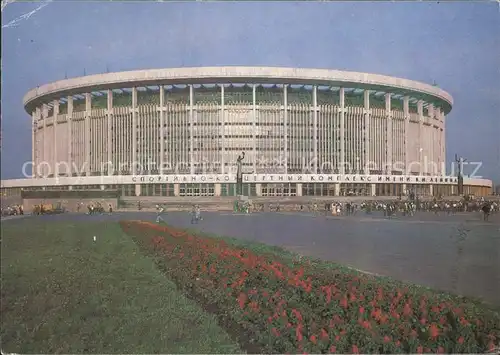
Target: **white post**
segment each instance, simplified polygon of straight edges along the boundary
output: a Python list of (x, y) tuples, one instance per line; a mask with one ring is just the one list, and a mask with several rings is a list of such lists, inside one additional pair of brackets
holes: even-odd
[(386, 175), (392, 175), (392, 152), (393, 144), (392, 139), (393, 135), (392, 128), (392, 124), (391, 99), (391, 94), (386, 92), (385, 97), (386, 115), (387, 125), (386, 138), (387, 142), (386, 159), (385, 166), (386, 164), (385, 170)]
[(314, 165), (313, 163), (314, 169), (314, 174), (318, 174), (318, 142), (317, 138), (318, 132), (317, 133), (318, 119), (317, 94), (317, 85), (313, 86), (313, 147)]
[(370, 138), (370, 122), (371, 118), (370, 101), (370, 91), (365, 89), (364, 94), (364, 119), (365, 127), (364, 134), (365, 142), (364, 167), (364, 174), (368, 175), (370, 172), (369, 170), (370, 152), (371, 143)]
[(85, 114), (85, 145), (84, 143), (85, 151), (85, 172), (86, 176), (90, 176), (90, 163), (91, 165), (90, 150), (91, 137), (90, 133), (91, 129), (90, 128), (91, 106), (91, 93), (85, 93), (85, 103), (86, 107)]
[(342, 86), (339, 91), (340, 101), (340, 111), (339, 109), (340, 115), (340, 164), (341, 162), (340, 169), (340, 174), (345, 174), (345, 90)]

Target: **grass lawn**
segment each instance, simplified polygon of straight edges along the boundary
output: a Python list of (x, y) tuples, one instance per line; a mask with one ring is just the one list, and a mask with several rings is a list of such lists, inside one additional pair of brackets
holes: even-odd
[[(200, 306), (185, 297), (174, 284), (157, 269), (153, 260), (140, 253), (135, 243), (121, 231), (120, 226), (114, 223), (43, 223), (39, 220), (22, 220), (2, 223), (1, 308), (2, 327), (1, 332), (3, 352), (28, 353), (230, 353), (241, 352), (240, 348), (218, 324), (215, 317), (204, 312)], [(92, 241), (95, 234), (98, 242)]]

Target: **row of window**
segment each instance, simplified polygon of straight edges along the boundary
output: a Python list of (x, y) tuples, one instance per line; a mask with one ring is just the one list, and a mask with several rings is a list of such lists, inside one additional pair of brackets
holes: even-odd
[[(41, 196), (51, 196), (55, 198), (62, 198), (78, 196), (82, 198), (101, 198), (105, 196), (116, 197), (116, 191), (123, 196), (136, 196), (136, 185), (132, 184), (125, 185), (104, 185), (104, 192), (99, 185), (76, 185), (71, 187), (74, 192), (69, 192), (69, 186), (59, 186), (45, 187), (45, 191), (40, 187), (12, 188), (1, 188), (1, 196), (17, 196), (22, 194), (27, 198)], [(402, 184), (374, 184), (374, 192), (376, 196), (398, 196), (411, 193), (422, 196), (431, 194), (431, 185), (407, 184), (405, 191)], [(261, 196), (295, 196), (297, 192), (297, 183), (283, 183), (281, 184), (261, 184)], [(179, 196), (215, 196), (215, 184), (179, 184)], [(319, 183), (302, 183), (302, 196), (335, 196), (336, 188), (335, 184)], [(141, 196), (175, 196), (175, 184), (140, 184)], [(343, 196), (356, 195), (372, 195), (372, 186), (368, 184), (342, 183), (338, 185), (339, 195)], [(432, 185), (432, 196), (450, 196), (457, 192), (456, 187), (449, 185)], [(479, 196), (491, 194), (491, 189), (486, 187), (472, 186), (464, 186), (464, 194), (475, 194)], [(236, 183), (224, 183), (220, 185), (221, 196), (237, 196)], [(255, 184), (244, 183), (242, 195), (251, 196), (257, 196)]]

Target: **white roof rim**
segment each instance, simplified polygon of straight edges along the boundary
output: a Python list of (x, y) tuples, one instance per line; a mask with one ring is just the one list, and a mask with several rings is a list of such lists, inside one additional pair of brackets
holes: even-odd
[(29, 113), (31, 107), (69, 95), (79, 94), (90, 91), (137, 86), (147, 86), (175, 84), (230, 83), (263, 83), (342, 86), (397, 93), (419, 98), (425, 101), (438, 102), (446, 114), (450, 111), (453, 104), (453, 98), (449, 93), (435, 86), (411, 80), (383, 75), (357, 72), (322, 69), (288, 68), (280, 67), (256, 67), (225, 66), (221, 67), (202, 67), (155, 69), (117, 72), (91, 75), (61, 80), (40, 86), (29, 91), (23, 98), (24, 107)]

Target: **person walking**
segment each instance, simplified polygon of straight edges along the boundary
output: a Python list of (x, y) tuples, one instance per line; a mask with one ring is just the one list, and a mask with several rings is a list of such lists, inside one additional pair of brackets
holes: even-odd
[(197, 206), (195, 205), (192, 206), (191, 215), (191, 224), (193, 224), (197, 223)]
[(156, 223), (165, 222), (163, 218), (162, 219), (162, 215), (165, 210), (164, 206), (156, 205), (157, 213)]
[(196, 223), (198, 223), (201, 219), (202, 221), (201, 213), (201, 209), (199, 205), (197, 205), (196, 208), (195, 212), (196, 218)]

